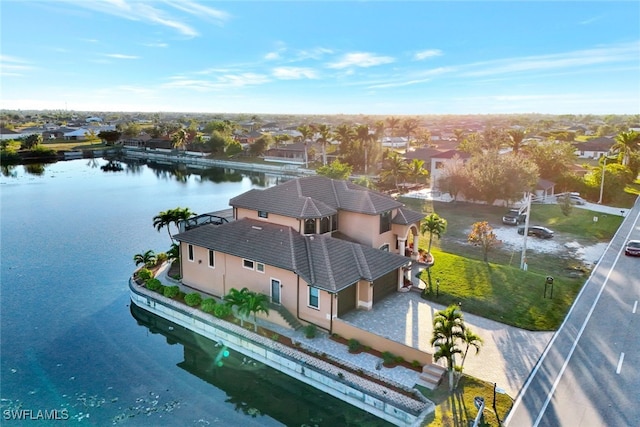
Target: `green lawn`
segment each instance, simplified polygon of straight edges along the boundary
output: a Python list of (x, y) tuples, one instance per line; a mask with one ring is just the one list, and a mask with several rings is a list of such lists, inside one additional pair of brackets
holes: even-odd
[(93, 141), (61, 141), (43, 142), (42, 145), (48, 148), (58, 151), (90, 150), (103, 149), (111, 147), (107, 146), (99, 140), (95, 140)]
[[(448, 229), (439, 241), (435, 238), (432, 249), (436, 262), (431, 271), (433, 289), (425, 298), (442, 304), (461, 303), (464, 311), (507, 324), (530, 330), (554, 330), (558, 328), (589, 274), (580, 261), (552, 254), (531, 251), (527, 252), (528, 272), (520, 269), (521, 250), (495, 249), (489, 253), (489, 263), (484, 263), (482, 250), (467, 243), (466, 238), (472, 224), (478, 221), (487, 221), (494, 226), (502, 226), (501, 217), (506, 208), (463, 203), (426, 202), (413, 199), (401, 200), (414, 210), (422, 210), (426, 213), (435, 212), (448, 221)], [(564, 216), (558, 205), (533, 205), (531, 223), (546, 225), (558, 232), (570, 234), (583, 245), (609, 241), (623, 220), (621, 216), (598, 214), (575, 207), (569, 216)], [(544, 298), (544, 285), (547, 276), (554, 276), (554, 298)], [(428, 244), (427, 235), (420, 238), (420, 247), (426, 248)], [(436, 296), (436, 279), (440, 279), (439, 296)], [(428, 277), (425, 271), (422, 278), (427, 282)], [(598, 222), (593, 221), (594, 214), (598, 216)]]

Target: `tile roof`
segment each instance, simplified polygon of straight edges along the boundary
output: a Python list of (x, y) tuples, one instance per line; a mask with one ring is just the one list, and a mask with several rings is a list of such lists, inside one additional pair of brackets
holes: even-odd
[(339, 210), (343, 210), (373, 215), (404, 206), (393, 198), (347, 181), (335, 180), (321, 176), (311, 176), (288, 181), (280, 185), (263, 190), (251, 190), (230, 200), (230, 206), (263, 211), (296, 218), (316, 218), (335, 214)]
[(176, 235), (176, 240), (288, 270), (296, 273), (311, 285), (332, 292), (337, 292), (353, 284), (361, 279), (372, 281), (410, 262), (406, 257), (366, 246), (334, 238), (326, 235), (302, 236), (289, 227), (248, 219), (243, 219), (223, 225), (207, 224)]
[(407, 225), (415, 223), (420, 221), (424, 218), (424, 214), (402, 207), (398, 209), (396, 215), (392, 219), (392, 223), (402, 225)]

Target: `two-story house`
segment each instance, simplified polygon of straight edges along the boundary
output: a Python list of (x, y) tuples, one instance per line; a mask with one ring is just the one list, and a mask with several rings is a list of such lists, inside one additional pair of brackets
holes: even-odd
[(349, 182), (317, 176), (292, 180), (264, 190), (253, 189), (230, 200), (233, 213), (231, 221), (197, 226), (174, 236), (180, 243), (182, 282), (187, 286), (218, 297), (224, 296), (233, 288), (244, 288), (270, 296), (273, 303), (280, 304), (304, 323), (311, 323), (331, 332), (334, 319), (354, 309), (371, 309), (375, 303), (391, 293), (401, 290), (410, 278), (410, 267), (417, 254), (409, 253), (409, 247), (416, 250), (419, 224), (424, 214), (409, 210), (393, 198)]

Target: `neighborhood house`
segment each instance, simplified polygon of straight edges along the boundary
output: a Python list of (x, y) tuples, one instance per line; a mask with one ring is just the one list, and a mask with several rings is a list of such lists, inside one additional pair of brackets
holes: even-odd
[[(201, 225), (183, 227), (184, 231), (174, 237), (180, 242), (182, 283), (190, 287), (221, 298), (233, 288), (244, 288), (270, 296), (272, 302), (283, 308), (304, 324), (313, 324), (332, 333), (335, 319), (352, 310), (360, 309), (367, 310), (387, 295), (402, 290), (411, 282), (411, 263), (418, 259), (418, 230), (423, 214), (408, 209), (391, 197), (348, 182), (319, 176), (313, 176), (288, 181), (283, 184), (263, 190), (253, 189), (230, 200), (233, 213), (231, 220), (204, 224), (196, 220), (188, 223)], [(290, 322), (278, 318), (278, 313), (270, 312), (269, 320), (288, 327)]]

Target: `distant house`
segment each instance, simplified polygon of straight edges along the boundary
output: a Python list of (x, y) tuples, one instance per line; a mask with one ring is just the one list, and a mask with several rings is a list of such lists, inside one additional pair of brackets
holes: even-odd
[(394, 148), (407, 148), (408, 144), (408, 138), (406, 137), (392, 137), (386, 136), (382, 138), (381, 143), (383, 147)]
[(263, 157), (266, 161), (297, 164), (302, 165), (305, 163), (305, 145), (301, 142), (291, 144), (283, 145), (266, 150)]
[(468, 153), (456, 150), (447, 150), (431, 157), (430, 173), (431, 185), (431, 189), (439, 189), (439, 186), (438, 182), (443, 175), (447, 164), (459, 159), (463, 162), (468, 161), (471, 157)]
[(615, 143), (615, 141), (613, 138), (605, 137), (600, 137), (584, 142), (574, 143), (573, 145), (576, 150), (576, 155), (580, 158), (587, 158), (596, 159), (602, 156), (607, 154)]
[(21, 133), (4, 127), (0, 127), (0, 140), (5, 140), (18, 139), (26, 136)]
[(87, 136), (90, 132), (90, 130), (85, 128), (80, 128), (78, 129), (64, 133), (63, 136), (65, 140), (75, 140), (82, 141), (87, 139)]

